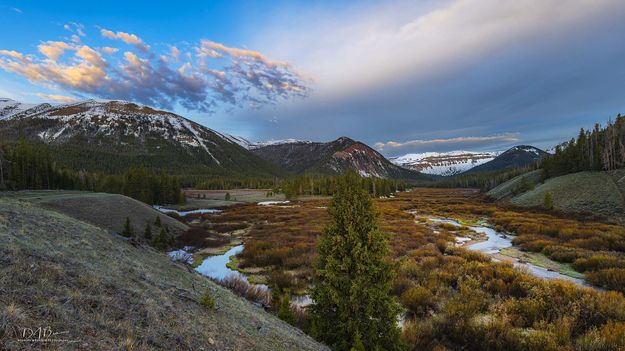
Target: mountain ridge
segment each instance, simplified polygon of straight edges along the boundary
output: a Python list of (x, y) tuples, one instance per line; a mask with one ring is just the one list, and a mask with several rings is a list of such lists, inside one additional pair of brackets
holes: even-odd
[(328, 142), (318, 142), (294, 140), (289, 140), (282, 142), (259, 143), (258, 146), (252, 147), (251, 151), (266, 160), (289, 171), (297, 174), (312, 173), (331, 175), (340, 174), (350, 169), (365, 177), (372, 176), (383, 178), (389, 178), (423, 180), (430, 178), (415, 171), (403, 168), (392, 163), (381, 154), (365, 144), (344, 136)]
[[(27, 105), (5, 98), (0, 100), (0, 135), (6, 140), (17, 140), (21, 138), (42, 142), (72, 160), (78, 167), (90, 170), (105, 170), (117, 172), (131, 164), (145, 164), (174, 173), (186, 170), (194, 174), (217, 175), (273, 176), (285, 173), (256, 156), (240, 145), (242, 141), (213, 130), (174, 113), (128, 102), (116, 101), (101, 102), (90, 100), (52, 106), (51, 104)], [(89, 152), (105, 163), (100, 165), (88, 159)], [(120, 168), (117, 164), (119, 160), (124, 164)]]

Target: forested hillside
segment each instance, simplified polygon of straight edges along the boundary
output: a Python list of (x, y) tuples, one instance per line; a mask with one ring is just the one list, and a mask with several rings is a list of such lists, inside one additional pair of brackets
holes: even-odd
[(542, 165), (544, 178), (548, 178), (575, 172), (586, 171), (611, 171), (625, 166), (625, 117), (619, 114), (615, 121), (609, 121), (605, 127), (595, 123), (593, 130), (587, 130), (581, 129), (577, 138), (556, 147), (555, 155), (546, 158)]
[(0, 145), (0, 190), (45, 189), (87, 190), (122, 194), (132, 197), (148, 204), (185, 202), (178, 178), (162, 173), (157, 173), (140, 166), (130, 167), (125, 173), (112, 175), (96, 172), (88, 172), (61, 167), (54, 162), (49, 150), (41, 144), (21, 140), (20, 142)]

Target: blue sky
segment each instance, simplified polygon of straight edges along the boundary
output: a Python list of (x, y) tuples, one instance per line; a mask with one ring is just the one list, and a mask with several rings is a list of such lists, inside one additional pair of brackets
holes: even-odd
[(328, 140), (344, 135), (366, 142), (390, 157), (410, 152), (502, 149), (522, 142), (546, 148), (575, 135), (580, 127), (588, 127), (625, 111), (625, 2), (616, 0), (532, 0), (514, 1), (480, 0), (402, 1), (211, 1), (142, 2), (120, 1), (93, 2), (1, 1), (0, 9), (0, 96), (31, 102), (54, 101), (64, 102), (88, 98), (128, 100), (174, 111), (211, 128), (257, 140), (290, 138)]

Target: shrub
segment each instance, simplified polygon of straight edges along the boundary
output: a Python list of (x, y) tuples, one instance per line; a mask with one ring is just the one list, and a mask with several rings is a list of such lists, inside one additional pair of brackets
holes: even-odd
[(209, 289), (207, 288), (204, 293), (200, 300), (200, 304), (205, 307), (205, 308), (210, 310), (214, 310), (216, 306), (215, 300), (211, 294)]
[(421, 286), (416, 286), (409, 289), (402, 294), (400, 300), (405, 307), (414, 313), (418, 315), (423, 315), (427, 313), (434, 305), (435, 300), (433, 294), (427, 289)]
[(586, 275), (587, 281), (594, 285), (600, 286), (604, 288), (619, 291), (625, 293), (625, 269), (621, 268), (610, 268), (606, 269), (602, 269), (588, 273)]
[(616, 351), (625, 349), (625, 322), (615, 322), (611, 321), (600, 328), (596, 328), (577, 339), (576, 346), (581, 351), (597, 351), (612, 350)]

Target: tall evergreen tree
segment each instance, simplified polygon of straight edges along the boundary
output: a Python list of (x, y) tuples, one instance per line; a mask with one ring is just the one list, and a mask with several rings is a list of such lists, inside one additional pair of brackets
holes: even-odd
[(144, 238), (148, 240), (151, 240), (152, 236), (152, 231), (151, 226), (149, 222), (147, 222), (145, 227), (144, 234)]
[(123, 230), (122, 235), (126, 237), (130, 237), (134, 236), (134, 231), (131, 223), (129, 217), (126, 217), (126, 219)]
[(328, 209), (332, 219), (330, 224), (324, 230), (318, 244), (318, 258), (315, 264), (315, 284), (311, 292), (315, 304), (311, 307), (313, 328), (316, 337), (336, 350), (348, 350), (353, 347), (360, 348), (361, 343), (368, 350), (397, 350), (402, 348), (397, 320), (401, 307), (389, 293), (394, 275), (394, 265), (386, 260), (389, 252), (387, 235), (380, 231), (377, 224), (377, 215), (367, 191), (361, 187), (358, 176), (354, 173), (349, 173), (339, 180), (338, 188)]

